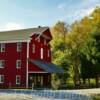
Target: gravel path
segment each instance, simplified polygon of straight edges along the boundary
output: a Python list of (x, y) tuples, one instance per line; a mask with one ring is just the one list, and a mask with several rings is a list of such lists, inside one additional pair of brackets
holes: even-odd
[[(6, 94), (6, 93), (0, 93), (0, 100), (41, 100), (42, 99), (42, 100), (58, 100), (58, 99), (47, 99), (47, 98), (32, 97), (32, 95), (24, 95), (24, 94)], [(62, 100), (62, 99), (59, 99), (59, 100)], [(65, 100), (63, 99), (63, 100)], [(66, 99), (66, 100), (68, 100)]]
[(0, 100), (36, 100), (38, 99), (34, 98), (30, 95), (18, 94), (12, 94), (0, 93)]
[[(11, 94), (4, 93), (0, 93), (0, 100), (42, 100), (40, 99), (45, 100), (58, 100), (56, 99), (52, 99), (42, 98), (44, 97), (40, 98), (35, 96), (24, 94), (15, 94), (9, 93)], [(91, 95), (92, 94), (100, 94), (100, 88), (96, 89), (86, 89), (74, 90), (63, 90), (65, 91), (70, 92), (74, 92), (75, 94), (75, 92), (79, 94)], [(60, 90), (59, 92), (64, 91), (62, 90)], [(61, 100), (60, 98), (59, 100)], [(64, 100), (64, 99), (63, 98), (63, 100)]]

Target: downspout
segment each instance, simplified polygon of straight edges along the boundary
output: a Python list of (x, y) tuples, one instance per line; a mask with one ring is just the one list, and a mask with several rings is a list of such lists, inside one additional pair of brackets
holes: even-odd
[(26, 70), (26, 88), (28, 88), (28, 65), (29, 53), (29, 42), (31, 41), (27, 41), (27, 56), (26, 63), (27, 61)]

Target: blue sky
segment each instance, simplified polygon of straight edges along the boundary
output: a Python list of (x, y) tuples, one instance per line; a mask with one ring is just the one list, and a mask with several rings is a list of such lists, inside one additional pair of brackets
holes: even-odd
[(22, 28), (34, 27), (41, 26), (50, 26), (54, 25), (58, 20), (66, 21), (65, 22), (70, 24), (76, 20), (78, 20), (85, 16), (89, 15), (93, 10), (96, 6), (100, 6), (100, 0), (0, 0), (0, 31), (5, 30), (17, 29)]

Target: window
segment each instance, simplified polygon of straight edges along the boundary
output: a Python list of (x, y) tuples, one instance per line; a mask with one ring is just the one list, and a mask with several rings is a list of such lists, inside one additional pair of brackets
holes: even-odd
[(0, 83), (4, 83), (4, 75), (0, 75)]
[(41, 59), (43, 59), (43, 48), (41, 48)]
[(21, 60), (17, 60), (16, 63), (16, 68), (21, 68)]
[(5, 45), (6, 44), (2, 43), (0, 45), (0, 50), (1, 52), (5, 52)]
[(5, 66), (5, 60), (0, 60), (0, 68), (4, 68)]
[(35, 44), (33, 44), (32, 48), (32, 52), (35, 53)]
[(20, 84), (21, 82), (21, 77), (22, 76), (18, 75), (16, 77), (16, 84)]
[(21, 52), (22, 44), (23, 43), (17, 43), (17, 52)]

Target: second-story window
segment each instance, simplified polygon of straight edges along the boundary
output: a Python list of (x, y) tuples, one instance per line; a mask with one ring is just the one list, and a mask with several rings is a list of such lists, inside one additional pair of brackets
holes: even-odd
[(21, 60), (17, 60), (16, 63), (16, 68), (21, 68)]
[(17, 52), (21, 52), (22, 47), (22, 43), (17, 43)]
[(0, 60), (0, 68), (4, 68), (5, 66), (5, 60)]
[(2, 43), (0, 45), (0, 52), (5, 52), (5, 45), (6, 44)]
[(41, 48), (41, 55), (40, 56), (42, 60), (43, 58), (43, 48)]
[(35, 53), (35, 44), (33, 44), (32, 47), (32, 52)]

